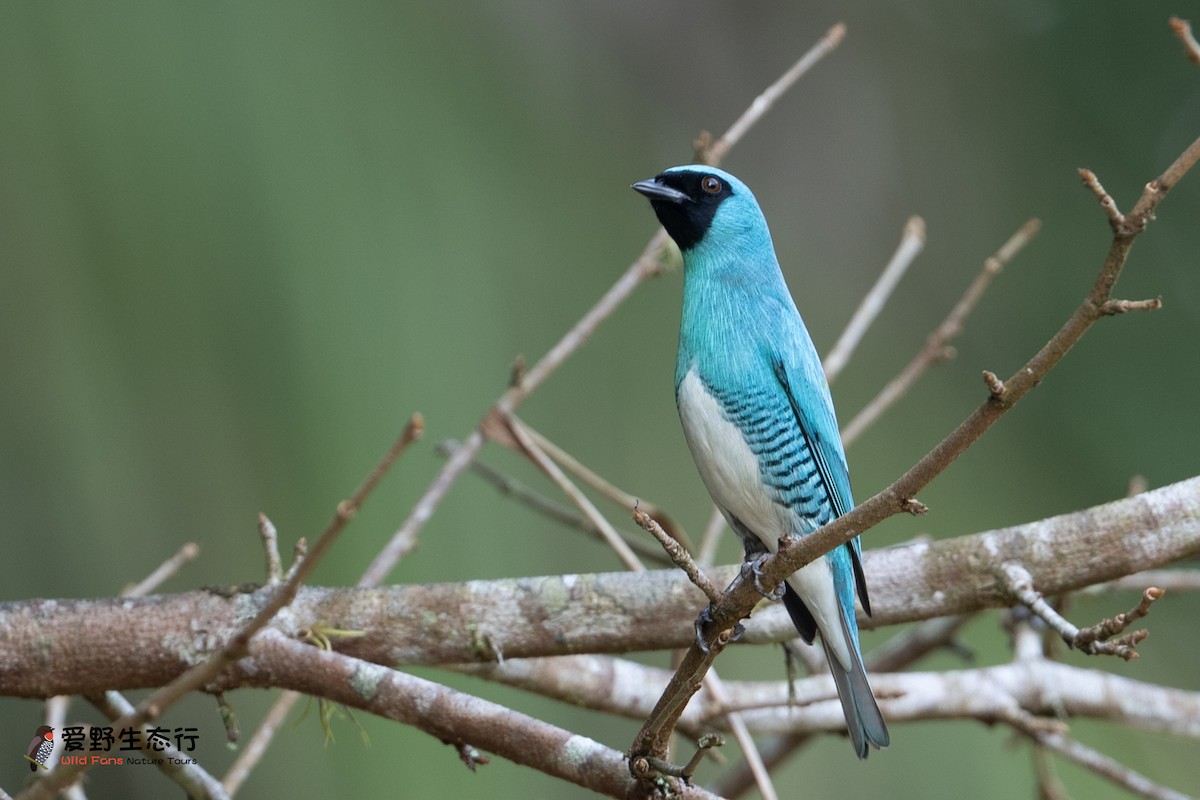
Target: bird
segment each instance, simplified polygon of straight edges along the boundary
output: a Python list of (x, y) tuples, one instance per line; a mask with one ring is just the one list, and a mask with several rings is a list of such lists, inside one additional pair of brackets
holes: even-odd
[[(762, 557), (777, 550), (780, 537), (803, 537), (853, 508), (848, 469), (829, 388), (818, 356), (781, 271), (765, 216), (748, 186), (733, 175), (708, 165), (675, 166), (631, 186), (649, 200), (654, 213), (682, 254), (684, 278), (682, 309), (674, 382), (677, 407), (686, 442), (708, 493), (744, 546), (746, 562), (757, 574)], [(861, 560), (861, 545), (858, 536), (785, 578), (781, 597), (799, 634), (810, 646), (818, 632), (837, 690), (853, 749), (859, 758), (890, 743), (889, 734), (863, 667), (855, 609), (855, 593), (869, 616), (870, 606)]]
[(30, 770), (36, 772), (39, 766), (43, 769), (48, 769), (45, 764), (53, 749), (53, 727), (43, 725), (38, 728), (34, 737), (31, 741), (27, 753), (27, 757), (30, 762)]

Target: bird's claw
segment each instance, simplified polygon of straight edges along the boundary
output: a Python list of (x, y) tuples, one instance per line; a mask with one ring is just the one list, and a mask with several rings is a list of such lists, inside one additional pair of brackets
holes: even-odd
[(762, 566), (764, 562), (770, 555), (769, 553), (762, 553), (751, 559), (743, 562), (740, 569), (743, 579), (753, 578), (755, 588), (764, 598), (774, 601), (782, 600), (784, 594), (784, 583), (780, 583), (773, 591), (766, 590), (762, 582), (763, 571)]
[[(695, 636), (695, 644), (704, 655), (708, 655), (710, 651), (704, 632), (704, 627), (712, 622), (711, 607), (706, 606), (700, 613), (694, 622)], [(741, 641), (745, 634), (745, 629), (741, 622), (736, 622), (728, 635), (728, 642), (732, 643)]]

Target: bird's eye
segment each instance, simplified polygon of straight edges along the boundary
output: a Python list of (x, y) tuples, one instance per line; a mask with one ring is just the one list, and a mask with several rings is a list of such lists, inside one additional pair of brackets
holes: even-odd
[(716, 176), (708, 175), (703, 177), (700, 184), (703, 191), (709, 194), (714, 195), (718, 194), (722, 189), (722, 183)]

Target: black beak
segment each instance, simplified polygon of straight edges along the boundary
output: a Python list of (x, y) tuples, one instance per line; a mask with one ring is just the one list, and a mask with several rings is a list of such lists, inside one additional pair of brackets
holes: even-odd
[(678, 204), (682, 204), (689, 200), (688, 195), (658, 182), (655, 178), (651, 180), (645, 180), (632, 184), (631, 188), (645, 196), (652, 201), (663, 201)]

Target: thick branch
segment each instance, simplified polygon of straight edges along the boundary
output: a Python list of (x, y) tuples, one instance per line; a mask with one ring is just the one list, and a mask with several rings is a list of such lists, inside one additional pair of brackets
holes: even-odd
[[(1200, 692), (1164, 687), (1097, 670), (1084, 669), (1041, 659), (976, 669), (872, 675), (872, 683), (891, 722), (959, 718), (989, 719), (1001, 707), (1014, 705), (1034, 714), (1066, 712), (1069, 716), (1101, 719), (1144, 730), (1200, 739)], [(554, 658), (513, 660), (501, 664), (477, 665), (464, 671), (595, 710), (637, 719), (648, 716), (671, 672), (608, 656), (566, 656)], [(725, 698), (722, 702), (702, 688), (679, 719), (680, 728), (692, 734), (724, 726), (719, 717), (726, 710), (739, 711), (754, 734), (840, 732), (845, 728), (831, 679), (823, 674), (788, 683), (784, 681), (724, 681)]]
[[(238, 664), (242, 679), (251, 684), (280, 686), (331, 700), (418, 728), (448, 744), (474, 746), (544, 773), (612, 797), (630, 796), (636, 788), (623, 754), (600, 743), (488, 701), (450, 689), (439, 684), (339, 654), (303, 645), (269, 630), (252, 643), (249, 657)], [(706, 791), (675, 781), (673, 797), (699, 799), (715, 797)], [(448, 753), (446, 768), (453, 768), (452, 755)]]
[[(335, 640), (336, 649), (366, 660), (392, 665), (491, 661), (497, 649), (512, 658), (591, 652), (621, 652), (689, 646), (694, 637), (692, 621), (707, 599), (676, 569), (637, 574), (614, 573), (359, 589), (301, 588), (294, 603), (269, 624), (289, 637), (319, 621), (336, 628), (365, 631), (366, 636)], [(1200, 476), (1102, 506), (1033, 523), (968, 536), (866, 552), (864, 562), (872, 590), (874, 617), (860, 620), (864, 626), (891, 624), (1006, 605), (1011, 595), (995, 572), (995, 563), (1020, 563), (1028, 570), (1038, 590), (1049, 595), (1076, 590), (1200, 554)], [(273, 590), (263, 589), (251, 593), (203, 591), (143, 598), (88, 600), (34, 600), (0, 604), (0, 695), (34, 697), (160, 686), (220, 648), (264, 606)], [(777, 603), (758, 612), (745, 629), (747, 642), (787, 639), (795, 635), (784, 611)], [(731, 581), (737, 568), (710, 571), (713, 581)]]

